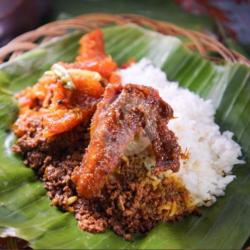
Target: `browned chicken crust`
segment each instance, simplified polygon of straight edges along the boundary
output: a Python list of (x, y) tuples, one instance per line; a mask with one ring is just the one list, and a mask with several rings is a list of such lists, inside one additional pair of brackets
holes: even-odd
[(173, 118), (173, 111), (171, 107), (161, 99), (158, 92), (152, 88), (131, 84), (123, 86), (114, 84), (108, 86), (105, 91), (103, 99), (99, 104), (92, 120), (90, 133), (91, 137), (90, 143), (83, 158), (82, 165), (73, 172), (72, 179), (76, 185), (78, 194), (86, 198), (91, 198), (98, 195), (106, 182), (109, 175), (114, 172), (119, 163), (123, 153), (129, 143), (140, 129), (144, 129), (146, 134), (151, 141), (152, 147), (156, 160), (156, 166), (153, 172), (165, 171), (169, 169), (175, 172), (179, 170), (179, 164), (180, 148), (174, 133), (167, 128), (167, 124), (169, 119)]

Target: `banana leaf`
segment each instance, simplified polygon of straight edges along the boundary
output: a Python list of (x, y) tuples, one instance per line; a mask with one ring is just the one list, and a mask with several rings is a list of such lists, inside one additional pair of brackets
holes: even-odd
[(70, 61), (75, 57), (78, 47), (78, 40), (81, 34), (73, 33), (39, 48), (26, 53), (13, 61), (0, 65), (0, 235), (15, 235), (29, 241), (31, 247), (35, 249), (189, 249), (240, 249), (250, 235), (250, 166), (249, 162), (250, 150), (250, 69), (244, 65), (226, 63), (222, 65), (217, 65), (186, 49), (178, 38), (166, 36), (134, 25), (127, 25), (120, 27), (114, 26), (103, 29), (105, 35), (106, 49), (120, 64), (132, 57), (138, 60), (144, 57), (151, 59), (154, 64), (166, 72), (169, 79), (179, 81), (180, 85), (197, 93), (205, 99), (209, 98), (213, 100), (217, 108), (216, 119), (222, 130), (228, 129), (234, 132), (235, 138), (243, 148), (246, 164), (234, 167), (234, 173), (238, 178), (228, 186), (225, 197), (219, 198), (217, 203), (209, 208), (203, 208), (200, 216), (190, 216), (179, 222), (159, 224), (146, 236), (137, 238), (131, 242), (125, 241), (110, 231), (104, 233), (92, 234), (79, 230), (74, 216), (51, 206), (43, 185), (37, 178), (32, 170), (24, 166), (20, 157), (12, 153), (11, 146), (16, 140), (10, 130), (11, 124), (15, 118), (17, 107), (12, 94), (27, 86), (34, 84), (44, 70), (48, 69), (51, 64), (59, 60)]

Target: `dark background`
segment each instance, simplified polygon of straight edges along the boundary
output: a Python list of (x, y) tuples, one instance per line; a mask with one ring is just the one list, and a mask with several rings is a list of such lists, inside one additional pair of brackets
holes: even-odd
[(0, 0), (0, 46), (4, 45), (14, 37), (22, 33), (35, 28), (44, 23), (58, 19), (63, 19), (86, 13), (95, 12), (124, 13), (135, 13), (147, 16), (153, 18), (172, 22), (183, 27), (198, 30), (213, 35), (231, 49), (234, 49), (249, 57), (250, 55), (250, 34), (249, 30), (250, 24), (250, 0)]

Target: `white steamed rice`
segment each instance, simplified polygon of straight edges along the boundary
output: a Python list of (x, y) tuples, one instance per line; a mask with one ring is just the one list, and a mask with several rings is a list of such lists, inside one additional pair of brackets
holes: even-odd
[(224, 195), (225, 189), (228, 184), (233, 181), (235, 177), (231, 172), (234, 165), (243, 162), (238, 159), (241, 155), (241, 147), (232, 139), (233, 133), (228, 131), (221, 133), (219, 127), (214, 121), (215, 108), (210, 100), (204, 100), (197, 95), (184, 88), (179, 87), (177, 82), (172, 82), (168, 81), (164, 72), (157, 68), (147, 59), (142, 60), (126, 69), (120, 70), (123, 84), (130, 83), (134, 83), (152, 87), (158, 90), (163, 99), (172, 106), (176, 119), (172, 119), (169, 123), (169, 127), (176, 135), (183, 152), (186, 150), (190, 153), (187, 160), (181, 160), (181, 165), (180, 170), (177, 174), (183, 181), (184, 184), (191, 194), (193, 198), (195, 205), (200, 206), (204, 205), (208, 206), (213, 204), (216, 200), (216, 196), (220, 196)]

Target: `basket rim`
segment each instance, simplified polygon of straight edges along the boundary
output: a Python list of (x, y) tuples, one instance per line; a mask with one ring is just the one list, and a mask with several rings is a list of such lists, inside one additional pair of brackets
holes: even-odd
[[(63, 20), (58, 20), (48, 23), (28, 32), (22, 34), (15, 38), (6, 45), (0, 48), (0, 63), (6, 61), (10, 61), (16, 57), (45, 43), (56, 37), (62, 36), (66, 34), (71, 30), (85, 31), (86, 32), (94, 29), (103, 27), (109, 24), (124, 25), (124, 24), (133, 23), (143, 27), (146, 27), (165, 35), (180, 36), (188, 38), (189, 43), (183, 45), (190, 50), (197, 51), (201, 56), (205, 57), (209, 60), (218, 61), (218, 57), (217, 59), (208, 55), (209, 52), (215, 52), (220, 56), (222, 60), (227, 62), (244, 64), (250, 67), (250, 60), (244, 56), (237, 52), (229, 49), (213, 37), (204, 33), (184, 28), (169, 22), (153, 19), (140, 15), (127, 13), (119, 14), (97, 13), (92, 13), (90, 14), (86, 14)], [(42, 42), (38, 43), (38, 38)]]

